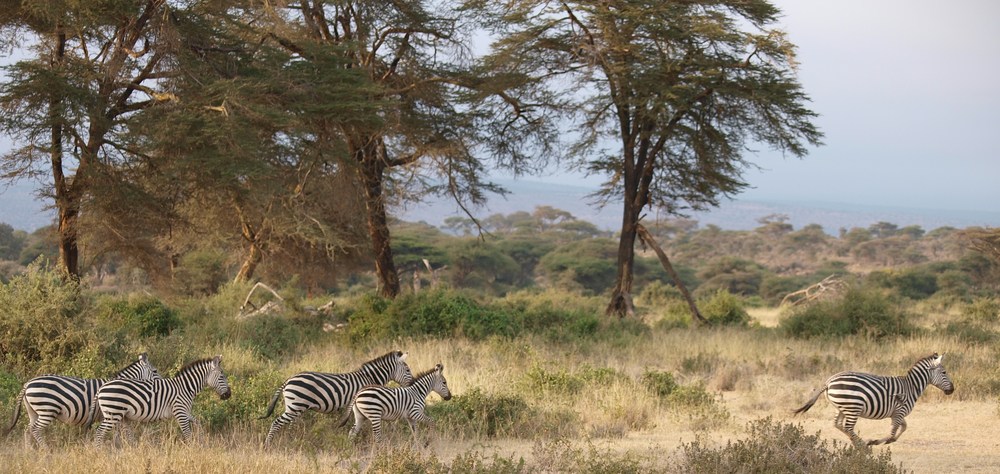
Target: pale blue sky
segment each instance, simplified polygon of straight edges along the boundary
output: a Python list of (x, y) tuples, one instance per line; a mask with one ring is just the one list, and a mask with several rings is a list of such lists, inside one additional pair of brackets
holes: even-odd
[[(799, 78), (812, 100), (811, 108), (821, 115), (816, 122), (825, 134), (825, 146), (809, 150), (810, 154), (801, 160), (765, 150), (749, 160), (765, 169), (746, 173), (752, 187), (736, 199), (816, 201), (884, 206), (1000, 212), (1000, 153), (996, 150), (1000, 128), (1000, 2), (989, 0), (957, 0), (949, 2), (926, 0), (774, 0), (783, 13), (780, 25), (798, 47)], [(595, 185), (599, 178), (560, 174), (535, 179), (546, 181)]]

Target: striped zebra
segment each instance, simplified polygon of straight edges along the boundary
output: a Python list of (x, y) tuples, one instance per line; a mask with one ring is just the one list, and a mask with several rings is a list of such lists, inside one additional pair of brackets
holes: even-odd
[(381, 426), (383, 420), (407, 419), (415, 443), (417, 438), (415, 425), (417, 421), (433, 423), (432, 419), (425, 414), (426, 398), (432, 390), (437, 393), (445, 400), (451, 400), (451, 394), (443, 373), (444, 366), (439, 363), (432, 369), (416, 376), (412, 384), (406, 387), (395, 387), (371, 386), (363, 389), (355, 396), (352, 408), (355, 420), (349, 436), (353, 439), (361, 429), (365, 419), (371, 422), (376, 444), (381, 441), (382, 435)]
[[(58, 375), (43, 375), (32, 379), (24, 384), (15, 401), (15, 410), (12, 421), (5, 434), (9, 434), (15, 426), (20, 416), (22, 403), (29, 420), (25, 433), (25, 444), (30, 445), (32, 435), (39, 449), (47, 446), (42, 431), (51, 424), (53, 420), (59, 420), (66, 424), (80, 426), (90, 426), (98, 414), (96, 396), (99, 388), (112, 379), (89, 379)], [(139, 358), (118, 372), (113, 378), (153, 380), (162, 378), (157, 369), (149, 362), (147, 354), (143, 352)]]
[(825, 386), (817, 390), (806, 404), (793, 412), (797, 414), (807, 412), (815, 403), (821, 394), (826, 392), (829, 402), (839, 410), (834, 422), (835, 427), (847, 435), (858, 446), (865, 444), (863, 439), (853, 431), (858, 418), (877, 419), (892, 418), (892, 428), (890, 436), (880, 439), (868, 441), (868, 445), (888, 444), (897, 440), (907, 428), (905, 417), (910, 413), (919, 397), (928, 385), (934, 385), (949, 395), (954, 391), (954, 387), (942, 363), (943, 356), (935, 353), (917, 361), (909, 370), (905, 376), (884, 376), (855, 372), (842, 372), (834, 375), (827, 380)]
[(284, 396), (285, 411), (273, 421), (264, 441), (265, 446), (269, 445), (277, 433), (285, 426), (291, 423), (307, 410), (313, 410), (323, 413), (329, 413), (347, 406), (361, 388), (371, 385), (383, 385), (392, 380), (402, 385), (409, 385), (413, 380), (411, 371), (405, 361), (407, 354), (399, 350), (390, 352), (364, 363), (357, 371), (341, 374), (314, 372), (303, 372), (290, 377), (274, 394), (267, 409), (267, 413), (258, 419), (266, 419), (272, 415), (279, 397)]
[(221, 354), (212, 358), (197, 360), (186, 365), (172, 378), (151, 381), (123, 380), (110, 381), (100, 388), (97, 394), (97, 399), (103, 418), (96, 432), (95, 445), (101, 446), (108, 431), (120, 424), (123, 431), (131, 438), (127, 423), (129, 420), (143, 422), (166, 419), (172, 416), (177, 420), (185, 440), (190, 438), (193, 418), (191, 414), (192, 405), (196, 395), (207, 387), (213, 388), (223, 401), (231, 397), (231, 392), (226, 375), (221, 365)]

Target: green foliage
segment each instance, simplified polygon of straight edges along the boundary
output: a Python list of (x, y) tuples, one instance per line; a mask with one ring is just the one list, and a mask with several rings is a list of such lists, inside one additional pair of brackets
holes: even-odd
[(926, 299), (938, 291), (937, 272), (925, 267), (914, 267), (897, 271), (875, 272), (868, 277), (878, 286), (895, 290), (901, 296), (917, 300)]
[(457, 473), (480, 474), (519, 474), (533, 472), (526, 464), (523, 458), (507, 458), (494, 454), (489, 457), (478, 451), (472, 451), (461, 453), (454, 458), (450, 465), (442, 461), (434, 454), (425, 454), (420, 451), (407, 446), (399, 448), (390, 448), (387, 452), (375, 457), (372, 461), (362, 472), (380, 474), (440, 474)]
[(58, 270), (48, 266), (42, 259), (29, 265), (25, 273), (13, 277), (9, 283), (0, 285), (0, 339), (0, 362), (11, 367), (17, 367), (28, 373), (55, 369), (68, 361), (87, 344), (86, 329), (78, 318), (84, 303), (80, 296), (78, 284)]
[(120, 299), (107, 301), (96, 310), (98, 319), (110, 324), (138, 337), (164, 336), (181, 326), (181, 322), (175, 310), (170, 309), (157, 299), (149, 297), (142, 297), (138, 298)]
[(552, 281), (566, 288), (573, 288), (577, 285), (591, 294), (599, 294), (607, 290), (614, 281), (616, 271), (614, 263), (615, 243), (609, 239), (598, 238), (572, 242), (558, 247), (541, 258), (539, 265), (543, 274)]
[(520, 395), (501, 395), (487, 394), (477, 387), (465, 393), (454, 396), (450, 401), (429, 406), (428, 413), (439, 426), (446, 427), (450, 434), (462, 437), (484, 437), (488, 438), (503, 437), (531, 438), (535, 433), (535, 426), (532, 422), (538, 417), (535, 411)]
[(229, 278), (226, 265), (226, 257), (223, 253), (212, 250), (196, 250), (183, 256), (178, 267), (173, 274), (174, 290), (183, 295), (211, 295), (216, 293), (219, 289)]
[(659, 398), (663, 399), (671, 395), (679, 386), (670, 372), (654, 371), (647, 369), (643, 374), (641, 378), (642, 385), (653, 394)]
[(830, 444), (817, 435), (806, 435), (801, 426), (778, 422), (769, 417), (752, 421), (748, 425), (748, 437), (734, 441), (730, 441), (723, 447), (713, 448), (714, 443), (698, 440), (682, 445), (677, 473), (788, 473), (811, 472), (849, 473), (899, 473), (906, 472), (900, 467), (892, 464), (890, 452), (882, 449), (877, 455), (870, 450)]
[(781, 320), (780, 327), (789, 335), (802, 338), (822, 336), (832, 336), (861, 335), (873, 338), (910, 334), (914, 330), (908, 321), (908, 315), (885, 296), (874, 290), (855, 287), (848, 290), (840, 299), (814, 302), (793, 309), (790, 315)]
[(652, 459), (644, 458), (633, 452), (620, 453), (609, 450), (601, 450), (589, 443), (585, 446), (576, 446), (564, 439), (558, 439), (548, 443), (537, 444), (533, 452), (537, 467), (540, 471), (551, 472), (597, 473), (608, 474), (630, 474), (642, 472), (655, 472)]
[(751, 319), (749, 315), (743, 307), (741, 300), (736, 296), (724, 290), (720, 289), (710, 297), (702, 300), (698, 302), (699, 309), (703, 316), (708, 320), (709, 324), (717, 326), (747, 326)]

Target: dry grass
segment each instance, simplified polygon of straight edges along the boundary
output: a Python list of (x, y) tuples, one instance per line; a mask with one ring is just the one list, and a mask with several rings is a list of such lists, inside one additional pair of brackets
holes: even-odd
[[(874, 450), (891, 449), (893, 461), (917, 472), (1000, 472), (1000, 424), (996, 394), (984, 378), (996, 377), (1000, 351), (988, 345), (969, 346), (949, 336), (933, 335), (879, 342), (858, 338), (818, 341), (793, 340), (767, 329), (657, 330), (631, 340), (605, 343), (552, 344), (539, 339), (471, 341), (411, 340), (378, 347), (344, 347), (333, 343), (301, 355), (276, 368), (239, 354), (235, 348), (222, 348), (232, 374), (263, 367), (289, 375), (301, 370), (351, 371), (366, 359), (397, 348), (410, 352), (409, 364), (416, 373), (442, 361), (453, 394), (460, 396), (471, 391), (518, 396), (541, 413), (574, 414), (563, 422), (579, 425), (554, 428), (571, 442), (615, 453), (635, 453), (667, 472), (680, 445), (697, 439), (720, 444), (745, 436), (747, 422), (769, 416), (781, 422), (801, 423), (806, 432), (842, 443), (847, 439), (831, 425), (835, 411), (823, 400), (801, 417), (790, 415), (832, 373), (848, 369), (900, 375), (917, 359), (934, 351), (946, 353), (945, 363), (957, 387), (950, 398), (930, 387), (907, 420), (909, 428), (896, 444)], [(281, 473), (286, 472), (357, 472), (366, 468), (370, 459), (365, 442), (353, 447), (335, 424), (337, 416), (310, 415), (280, 434), (276, 449), (264, 452), (258, 447), (271, 420), (247, 420), (220, 433), (204, 434), (187, 445), (175, 439), (177, 429), (167, 422), (147, 427), (137, 447), (94, 449), (89, 446), (89, 436), (54, 430), (52, 451), (42, 453), (24, 448), (19, 432), (0, 442), (4, 472), (112, 471)], [(418, 450), (446, 462), (471, 451), (534, 462), (539, 457), (539, 444), (552, 443), (557, 437), (546, 435), (544, 423), (559, 423), (559, 416), (538, 420), (538, 436), (458, 439), (441, 426), (422, 426), (422, 436), (430, 444)], [(647, 371), (670, 372), (684, 386), (702, 386), (718, 399), (715, 413), (673, 406), (656, 399), (638, 382)], [(525, 380), (530, 370), (577, 376), (585, 368), (610, 369), (611, 379), (587, 385), (574, 394), (550, 390), (527, 392)], [(860, 421), (859, 433), (867, 439), (888, 434), (890, 421)], [(397, 422), (389, 437), (396, 444), (409, 444), (409, 431)], [(751, 314), (766, 327), (776, 318), (776, 312), (755, 309)], [(446, 403), (431, 394), (430, 404)]]

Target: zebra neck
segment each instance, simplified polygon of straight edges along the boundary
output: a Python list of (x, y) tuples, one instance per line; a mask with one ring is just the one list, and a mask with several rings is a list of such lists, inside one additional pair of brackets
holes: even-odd
[(424, 377), (414, 380), (413, 382), (407, 389), (412, 391), (418, 394), (422, 394), (426, 398), (430, 391), (433, 384), (434, 377)]
[(930, 382), (930, 375), (925, 371), (914, 368), (909, 371), (907, 375), (903, 378), (910, 388), (909, 393), (913, 394), (913, 400), (917, 399), (922, 393)]
[(362, 366), (356, 373), (366, 382), (373, 385), (383, 385), (389, 382), (389, 370), (376, 366)]

